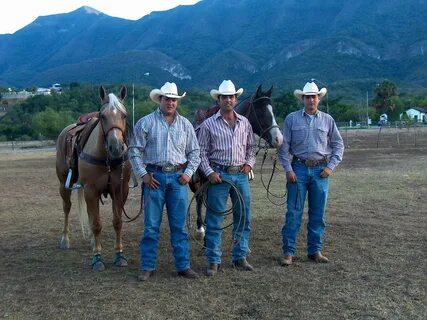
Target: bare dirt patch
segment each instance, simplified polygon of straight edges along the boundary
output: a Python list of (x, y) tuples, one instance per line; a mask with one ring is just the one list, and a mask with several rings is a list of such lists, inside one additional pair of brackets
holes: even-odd
[[(142, 227), (141, 219), (124, 226), (125, 252), (129, 261), (129, 268), (119, 269), (112, 267), (114, 236), (111, 220), (110, 199), (103, 207), (103, 246), (107, 269), (101, 273), (93, 273), (90, 269), (91, 248), (88, 242), (82, 238), (74, 208), (71, 215), (72, 235), (70, 251), (61, 251), (58, 247), (63, 221), (62, 207), (55, 172), (53, 151), (0, 154), (0, 190), (1, 194), (0, 215), (0, 318), (27, 319), (245, 319), (424, 319), (427, 313), (426, 300), (426, 260), (425, 247), (427, 243), (425, 197), (427, 193), (427, 135), (424, 130), (417, 138), (420, 143), (424, 140), (424, 147), (409, 145), (376, 147), (376, 134), (364, 134), (361, 129), (357, 133), (358, 145), (354, 140), (346, 151), (344, 161), (334, 173), (331, 182), (324, 253), (331, 259), (331, 263), (323, 265), (313, 264), (306, 259), (305, 228), (303, 224), (295, 265), (287, 268), (279, 267), (278, 260), (281, 254), (281, 230), (285, 208), (270, 203), (261, 184), (259, 166), (252, 184), (253, 224), (250, 261), (256, 268), (255, 272), (237, 272), (231, 268), (230, 229), (224, 230), (223, 255), (224, 272), (213, 278), (202, 276), (196, 282), (175, 277), (166, 216), (163, 225), (157, 272), (153, 280), (143, 284), (136, 282), (139, 263), (139, 243)], [(195, 270), (202, 274), (206, 265), (199, 243), (192, 239), (192, 262)], [(127, 205), (128, 214), (135, 214), (139, 207), (139, 189), (132, 189)], [(283, 194), (285, 185), (283, 172), (277, 172), (271, 183), (274, 193)], [(392, 133), (382, 141), (391, 143), (396, 138)]]

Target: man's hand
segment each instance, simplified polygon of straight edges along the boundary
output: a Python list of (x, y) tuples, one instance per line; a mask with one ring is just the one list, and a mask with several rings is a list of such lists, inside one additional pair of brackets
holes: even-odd
[(214, 173), (211, 173), (208, 177), (209, 182), (212, 184), (217, 184), (222, 183), (222, 181), (218, 173), (216, 172), (212, 172)]
[(152, 189), (157, 189), (160, 185), (160, 183), (154, 178), (152, 173), (146, 173), (142, 178), (143, 183), (145, 184)]
[(242, 166), (241, 172), (245, 174), (246, 175), (248, 175), (251, 169), (252, 169), (250, 165), (245, 164), (245, 165)]
[(323, 178), (325, 178), (329, 177), (329, 176), (332, 172), (332, 170), (330, 168), (326, 167), (325, 167), (321, 173), (320, 172), (320, 176)]
[(184, 173), (183, 172), (180, 176), (179, 180), (180, 184), (185, 185), (189, 183), (190, 179), (191, 178)]
[(286, 172), (286, 177), (288, 182), (293, 183), (295, 183), (297, 180), (297, 178), (294, 172), (293, 171), (290, 171)]

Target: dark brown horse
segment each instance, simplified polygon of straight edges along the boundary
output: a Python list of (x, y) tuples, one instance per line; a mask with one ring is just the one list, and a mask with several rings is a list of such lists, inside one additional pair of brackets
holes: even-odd
[[(234, 110), (248, 119), (252, 127), (254, 133), (267, 142), (270, 147), (275, 148), (279, 147), (283, 142), (283, 136), (279, 127), (277, 124), (271, 103), (272, 87), (266, 92), (262, 91), (262, 86), (260, 85), (255, 92), (248, 97), (237, 104)], [(199, 127), (203, 121), (214, 114), (219, 110), (219, 106), (218, 105), (208, 108), (200, 109), (196, 112), (194, 124), (197, 133)], [(202, 198), (196, 195), (197, 229), (197, 239), (204, 239), (204, 231), (202, 215)], [(203, 174), (198, 171), (195, 175), (190, 184), (191, 190), (197, 194), (197, 191), (205, 180), (204, 179)]]
[[(105, 89), (101, 85), (99, 92), (102, 103), (99, 113), (89, 122), (93, 129), (87, 134), (86, 142), (81, 141), (74, 150), (78, 158), (75, 162), (77, 164), (72, 175), (72, 182), (78, 181), (82, 187), (78, 191), (78, 200), (79, 204), (83, 203), (83, 195), (87, 206), (87, 214), (79, 207), (80, 220), (83, 228), (89, 222), (92, 235), (93, 254), (92, 263), (92, 270), (101, 271), (106, 269), (101, 257), (101, 225), (99, 205), (102, 194), (106, 197), (109, 193), (112, 200), (113, 220), (113, 225), (116, 233), (114, 266), (127, 266), (127, 261), (123, 254), (122, 231), (122, 211), (128, 195), (128, 183), (130, 176), (131, 166), (127, 156), (126, 131), (126, 109), (123, 102), (127, 92), (125, 87), (121, 88), (118, 97), (111, 93), (107, 95)], [(70, 180), (71, 155), (69, 154), (71, 137), (70, 133), (78, 124), (72, 124), (64, 129), (60, 134), (57, 140), (56, 172), (60, 183), (59, 191), (62, 198), (65, 217), (64, 227), (59, 248), (66, 249), (70, 248), (69, 237), (69, 216), (71, 205), (70, 197), (72, 190), (66, 186), (67, 176)]]

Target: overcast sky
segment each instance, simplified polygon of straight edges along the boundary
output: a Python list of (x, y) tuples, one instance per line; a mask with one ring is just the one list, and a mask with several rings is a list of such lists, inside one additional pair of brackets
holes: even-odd
[(136, 20), (154, 11), (161, 11), (170, 9), (180, 5), (190, 5), (199, 2), (199, 0), (2, 0), (0, 3), (0, 34), (13, 33), (34, 21), (38, 16), (42, 16), (61, 13), (67, 13), (75, 10), (85, 5), (91, 7), (108, 15), (132, 20)]

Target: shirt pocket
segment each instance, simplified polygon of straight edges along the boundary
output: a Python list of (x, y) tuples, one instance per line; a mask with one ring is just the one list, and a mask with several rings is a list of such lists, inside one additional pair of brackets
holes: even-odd
[(174, 135), (174, 144), (176, 148), (179, 153), (185, 153), (186, 141), (186, 135), (185, 130)]
[(319, 144), (323, 145), (321, 146), (326, 146), (328, 141), (328, 134), (329, 130), (328, 127), (324, 126), (320, 126), (322, 127), (317, 128), (317, 134), (316, 136)]
[(297, 126), (292, 126), (291, 130), (292, 134), (292, 140), (294, 143), (298, 143), (302, 142), (306, 139), (307, 135), (307, 128), (304, 126), (299, 126), (295, 125)]

